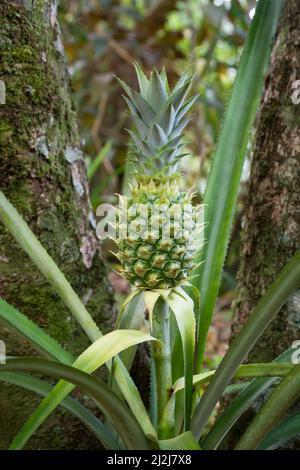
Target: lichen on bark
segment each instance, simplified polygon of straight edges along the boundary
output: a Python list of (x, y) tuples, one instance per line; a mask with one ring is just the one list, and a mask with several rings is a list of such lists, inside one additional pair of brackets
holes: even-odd
[[(24, 1), (5, 0), (0, 3), (0, 78), (6, 85), (6, 103), (0, 106), (0, 188), (22, 215), (86, 304), (97, 323), (106, 331), (112, 326), (112, 291), (107, 281), (99, 244), (94, 231), (92, 210), (90, 205), (85, 165), (81, 150), (81, 144), (76, 122), (76, 115), (70, 93), (69, 78), (66, 71), (61, 36), (56, 13), (56, 2), (51, 0)], [(0, 224), (0, 295), (35, 321), (74, 354), (80, 353), (89, 343), (81, 329), (55, 293), (25, 254), (18, 247), (4, 227)], [(49, 448), (96, 447), (96, 442), (75, 420), (67, 421), (61, 412), (59, 417), (57, 413), (28, 444), (32, 448)], [(0, 448), (5, 448), (20, 426), (29, 415), (37, 402), (32, 395), (0, 383)], [(6, 341), (8, 355), (18, 355), (32, 353), (26, 342), (18, 339), (2, 327), (0, 337)]]

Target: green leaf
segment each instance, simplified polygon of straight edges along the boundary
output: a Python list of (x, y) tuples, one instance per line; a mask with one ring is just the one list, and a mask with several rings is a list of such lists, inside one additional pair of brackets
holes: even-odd
[(107, 362), (122, 351), (129, 347), (143, 342), (155, 340), (156, 339), (146, 333), (135, 330), (126, 330), (115, 330), (103, 336), (91, 345), (77, 358), (73, 365), (73, 366), (86, 372), (92, 372), (99, 368), (103, 364)]
[[(16, 240), (49, 282), (60, 297), (63, 302), (79, 323), (91, 341), (95, 341), (103, 335), (82, 302), (53, 260), (37, 239), (27, 224), (18, 213), (11, 203), (7, 199), (0, 190), (0, 219)], [(144, 432), (149, 435), (152, 433), (156, 434), (137, 389), (134, 384), (127, 370), (122, 364), (119, 358), (117, 357), (114, 364), (116, 380), (121, 382), (119, 386), (124, 397), (137, 418), (142, 422), (145, 427)], [(130, 391), (135, 390), (134, 396)]]
[[(56, 378), (62, 378), (64, 382), (60, 381), (59, 383), (66, 383), (65, 381), (72, 383), (71, 387), (77, 386), (86, 393), (93, 397), (96, 402), (105, 415), (110, 419), (121, 438), (129, 449), (149, 449), (149, 445), (137, 421), (124, 403), (114, 394), (110, 388), (98, 379), (88, 374), (73, 367), (59, 363), (35, 358), (23, 358), (21, 359), (8, 359), (6, 364), (0, 366), (0, 374), (3, 372), (34, 372)], [(10, 448), (15, 449), (21, 448), (22, 438), (17, 443), (15, 440)], [(61, 402), (61, 397), (57, 396), (56, 399), (57, 404)]]
[(199, 100), (199, 95), (197, 95), (192, 97), (179, 109), (179, 110), (176, 116), (176, 124), (179, 124), (180, 121), (183, 117), (189, 110), (194, 104), (195, 102)]
[(0, 323), (4, 324), (8, 328), (30, 341), (30, 342), (36, 350), (48, 358), (57, 360), (67, 364), (72, 364), (74, 359), (69, 353), (64, 350), (62, 346), (58, 343), (44, 331), (24, 315), (0, 297)]
[[(123, 329), (142, 330), (145, 322), (145, 306), (143, 294), (141, 291), (138, 295), (131, 299), (131, 301), (127, 304), (123, 315), (121, 321), (120, 319), (119, 328)], [(134, 346), (127, 349), (120, 353), (120, 357), (127, 370), (130, 370), (135, 354), (137, 348), (138, 347)]]
[(161, 109), (156, 118), (158, 124), (164, 129), (165, 129), (166, 134), (169, 136), (174, 126), (176, 115), (172, 102), (169, 102), (168, 105), (164, 105)]
[(259, 0), (254, 18), (251, 24), (232, 93), (217, 147), (204, 198), (206, 209), (205, 219), (207, 223), (204, 236), (207, 241), (199, 255), (197, 262), (206, 261), (195, 269), (195, 273), (200, 276), (193, 279), (193, 284), (199, 286), (201, 298), (200, 323), (198, 342), (197, 367), (197, 372), (201, 372), (207, 334), (210, 324), (220, 284), (221, 275), (231, 230), (232, 223), (249, 134), (258, 107), (261, 94), (263, 81), (270, 54), (272, 40), (278, 21), (282, 0)]
[(150, 365), (150, 387), (149, 408), (149, 412), (151, 420), (152, 423), (156, 430), (158, 427), (158, 414), (157, 393), (156, 394), (157, 387), (156, 374), (154, 358), (153, 357), (152, 351), (151, 350)]
[(174, 90), (170, 96), (167, 103), (172, 103), (176, 113), (177, 114), (183, 103), (187, 94), (188, 90), (190, 86), (190, 82), (185, 82), (181, 87), (174, 89)]
[[(102, 365), (126, 348), (145, 341), (149, 341), (154, 339), (149, 335), (138, 331), (130, 330), (117, 330), (103, 336), (83, 352), (74, 362), (73, 367), (81, 370), (87, 373), (92, 373)], [(12, 449), (21, 449), (32, 435), (50, 414), (69, 393), (73, 390), (74, 386), (68, 382), (60, 381), (34, 411), (14, 440), (11, 446)]]
[(154, 153), (157, 147), (159, 148), (164, 146), (169, 143), (168, 142), (168, 138), (163, 129), (156, 123), (155, 122), (147, 138), (147, 142), (153, 150)]
[(157, 301), (161, 295), (159, 291), (152, 290), (154, 291), (145, 291), (144, 294), (144, 299), (147, 310), (148, 310), (149, 320), (151, 331), (153, 328), (153, 312), (155, 305)]
[[(284, 364), (268, 363), (259, 363), (257, 364), (251, 364), (241, 365), (235, 373), (233, 378), (236, 379), (256, 377), (282, 377), (286, 375), (291, 371), (294, 366), (293, 364), (283, 363)], [(197, 386), (209, 382), (216, 372), (213, 370), (197, 374), (193, 376), (193, 386)], [(180, 377), (175, 383), (173, 387), (173, 394), (185, 388), (185, 382), (184, 377)]]
[(97, 340), (102, 335), (94, 321), (64, 275), (32, 232), (28, 225), (0, 190), (0, 219), (15, 239), (52, 286), (63, 302), (69, 309), (77, 320), (89, 338), (93, 341)]
[[(176, 319), (173, 314), (171, 317), (171, 337), (172, 351), (171, 349), (172, 357), (172, 375), (173, 383), (179, 378), (184, 376), (184, 364), (182, 342), (180, 333), (178, 328)], [(181, 392), (176, 394), (175, 399), (175, 435), (180, 434), (183, 427), (184, 419), (184, 402), (185, 398), (182, 390)], [(169, 403), (165, 408), (172, 406)]]
[[(88, 409), (76, 400), (70, 397), (66, 397), (61, 403), (61, 406), (65, 409), (70, 412), (82, 422), (101, 442), (106, 449), (122, 450), (123, 448), (112, 432)], [(51, 385), (44, 381), (26, 374), (15, 372), (0, 372), (0, 380), (23, 388), (24, 389), (34, 392), (44, 397), (48, 395), (52, 388)]]
[(118, 77), (118, 80), (121, 85), (126, 92), (132, 103), (138, 112), (142, 120), (145, 124), (149, 126), (155, 117), (155, 112), (153, 109), (145, 99), (140, 94), (133, 90), (124, 82), (120, 79)]
[(201, 450), (198, 443), (193, 435), (190, 431), (188, 431), (173, 438), (165, 440), (160, 440), (159, 442), (159, 446), (161, 450)]
[(103, 161), (109, 154), (112, 148), (112, 141), (110, 140), (109, 139), (101, 149), (96, 157), (90, 164), (87, 169), (87, 176), (89, 181), (91, 181), (93, 177), (96, 172), (100, 167)]
[(193, 300), (194, 306), (194, 311), (196, 322), (196, 339), (198, 336), (199, 319), (200, 311), (200, 303), (201, 305), (200, 297), (200, 293), (199, 289), (188, 281), (186, 281), (182, 286), (182, 287), (189, 297)]
[(147, 92), (147, 102), (150, 103), (154, 110), (158, 112), (168, 97), (163, 80), (158, 73), (155, 68), (151, 74), (149, 86)]
[(191, 66), (182, 74), (177, 82), (174, 87), (173, 90), (172, 94), (182, 88), (183, 86), (188, 85), (192, 82), (194, 76), (193, 67)]
[(292, 370), (277, 386), (271, 395), (261, 408), (238, 443), (236, 447), (237, 450), (255, 450), (261, 442), (274, 427), (284, 415), (293, 403), (299, 398), (300, 392), (300, 364), (294, 366)]
[(134, 298), (139, 295), (142, 291), (142, 289), (135, 289), (131, 291), (131, 292), (127, 297), (123, 303), (119, 311), (116, 322), (116, 328), (119, 328), (122, 320), (122, 318), (125, 312), (127, 307)]
[(136, 418), (140, 425), (143, 430), (144, 434), (148, 437), (152, 437), (156, 438), (157, 434), (146, 411), (145, 407), (143, 403), (139, 392), (134, 382), (131, 378), (123, 363), (116, 357), (114, 363), (114, 375), (125, 399), (129, 405), (132, 412)]
[(169, 95), (170, 92), (169, 86), (168, 79), (166, 72), (165, 67), (162, 67), (161, 71), (160, 76), (164, 84), (166, 90)]
[[(193, 386), (197, 386), (201, 384), (209, 382), (215, 373), (214, 369), (211, 371), (203, 372), (199, 374), (193, 376)], [(185, 382), (184, 377), (179, 377), (181, 378), (177, 379), (173, 387), (173, 394), (175, 394), (185, 388)]]
[(281, 446), (294, 437), (300, 433), (300, 412), (288, 418), (283, 421), (274, 429), (269, 433), (257, 448), (259, 450), (271, 450), (275, 449), (280, 446)]
[(149, 81), (139, 64), (135, 62), (133, 65), (134, 65), (135, 69), (139, 84), (140, 92), (144, 99), (147, 97), (147, 93), (149, 85)]
[(276, 279), (271, 285), (256, 307), (253, 310), (248, 320), (234, 340), (224, 357), (216, 373), (212, 379), (195, 411), (192, 422), (192, 432), (199, 438), (214, 408), (221, 396), (226, 386), (232, 378), (238, 367), (261, 336), (266, 328), (278, 312), (288, 299), (300, 285), (300, 251), (298, 251), (282, 270)]
[(193, 371), (194, 359), (195, 335), (195, 328), (194, 305), (192, 300), (181, 287), (179, 287), (169, 295), (167, 299), (168, 304), (173, 312), (177, 322), (181, 337), (183, 350), (184, 364), (185, 386), (184, 390), (185, 396), (184, 415), (185, 431), (189, 430), (191, 412)]
[[(224, 438), (238, 419), (254, 401), (274, 383), (278, 379), (274, 378), (257, 378), (254, 380), (230, 403), (219, 417), (210, 431), (201, 444), (203, 449), (209, 449), (213, 450), (217, 448), (220, 443)], [(277, 358), (276, 357), (275, 363), (290, 362), (294, 349), (289, 349)]]

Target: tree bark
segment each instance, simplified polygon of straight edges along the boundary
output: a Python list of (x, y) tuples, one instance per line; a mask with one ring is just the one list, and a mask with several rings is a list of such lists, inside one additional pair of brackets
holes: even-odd
[[(86, 172), (66, 70), (61, 35), (57, 20), (55, 0), (2, 0), (0, 6), (0, 58), (0, 79), (5, 90), (5, 104), (0, 104), (0, 188), (27, 221), (38, 238), (54, 259), (83, 300), (96, 321), (105, 332), (110, 328), (112, 320), (112, 292), (107, 280), (98, 242), (94, 232), (95, 222), (90, 204)], [(74, 354), (79, 354), (90, 342), (50, 286), (4, 228), (0, 224), (0, 295), (42, 327)], [(29, 448), (94, 448), (99, 445), (91, 434), (74, 419), (60, 412), (55, 412), (28, 443)], [(6, 448), (23, 423), (39, 401), (31, 394), (0, 382), (0, 448)], [(0, 332), (0, 339), (6, 341), (7, 355), (27, 355), (32, 352), (26, 343), (2, 328)]]
[[(248, 318), (251, 311), (285, 264), (300, 246), (300, 94), (296, 89), (296, 80), (300, 80), (300, 2), (296, 0), (287, 0), (284, 6), (273, 49), (269, 71), (266, 79), (263, 97), (261, 104), (252, 163), (248, 196), (244, 220), (241, 251), (241, 261), (238, 276), (239, 288), (235, 308), (235, 321), (233, 325), (233, 337)], [(300, 339), (300, 289), (289, 300), (271, 324), (248, 357), (249, 362), (268, 362), (290, 347), (294, 340)], [(238, 437), (245, 424), (245, 420), (235, 432)]]

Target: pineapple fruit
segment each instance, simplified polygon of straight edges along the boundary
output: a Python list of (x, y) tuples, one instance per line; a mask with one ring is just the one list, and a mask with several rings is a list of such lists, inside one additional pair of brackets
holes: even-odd
[(198, 97), (186, 98), (192, 77), (187, 71), (177, 83), (174, 89), (170, 91), (167, 78), (164, 69), (160, 74), (154, 69), (149, 80), (138, 65), (135, 65), (140, 91), (139, 93), (129, 88), (123, 81), (119, 80), (127, 95), (125, 99), (128, 105), (134, 124), (134, 130), (128, 130), (131, 137), (128, 157), (133, 170), (134, 183), (130, 188), (131, 193), (128, 198), (120, 196), (120, 208), (118, 213), (117, 234), (116, 242), (118, 246), (117, 256), (122, 266), (121, 273), (133, 286), (147, 290), (158, 289), (170, 289), (184, 283), (194, 266), (193, 260), (197, 246), (196, 240), (198, 211), (190, 204), (193, 196), (192, 191), (184, 192), (180, 190), (180, 163), (183, 156), (182, 132), (190, 120), (185, 115)]

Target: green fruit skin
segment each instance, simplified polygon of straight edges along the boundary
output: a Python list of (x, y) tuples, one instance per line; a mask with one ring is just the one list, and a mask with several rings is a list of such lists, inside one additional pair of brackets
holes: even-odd
[(144, 188), (144, 190), (134, 192), (133, 197), (127, 199), (127, 206), (123, 211), (122, 217), (127, 217), (127, 236), (118, 239), (118, 251), (117, 256), (122, 265), (122, 273), (130, 283), (136, 287), (141, 287), (147, 289), (166, 289), (173, 288), (183, 283), (188, 277), (194, 266), (193, 260), (195, 253), (195, 245), (194, 234), (196, 230), (196, 215), (191, 206), (191, 197), (189, 193), (177, 191), (172, 185), (171, 192), (164, 191), (164, 187), (153, 193)]

